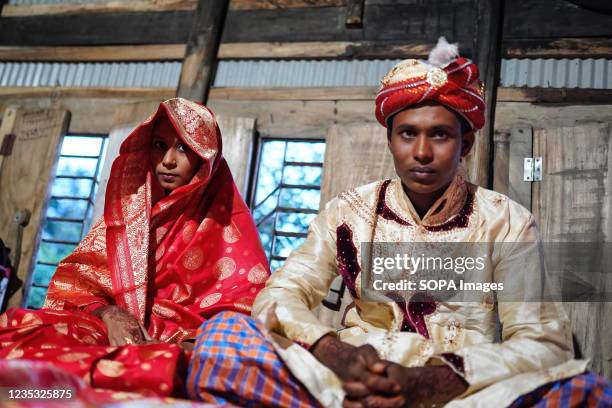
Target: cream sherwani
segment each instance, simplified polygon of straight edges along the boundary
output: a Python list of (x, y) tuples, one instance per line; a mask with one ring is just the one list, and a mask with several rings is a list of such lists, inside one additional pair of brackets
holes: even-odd
[[(570, 324), (560, 304), (548, 302), (495, 301), (495, 297), (483, 294), (481, 301), (462, 302), (436, 301), (420, 308), (392, 302), (368, 302), (361, 297), (361, 242), (488, 242), (490, 261), (482, 274), (482, 279), (528, 288), (523, 279), (531, 274), (538, 274), (543, 267), (540, 253), (513, 254), (504, 243), (525, 242), (538, 242), (537, 225), (531, 213), (503, 195), (465, 182), (461, 173), (457, 175), (445, 193), (421, 220), (403, 190), (399, 179), (376, 182), (341, 194), (330, 202), (312, 223), (306, 241), (290, 255), (283, 267), (274, 272), (253, 306), (253, 316), (262, 319), (273, 334), (275, 347), (290, 370), (325, 407), (340, 407), (344, 396), (339, 379), (306, 349), (327, 333), (336, 332), (340, 339), (354, 345), (372, 344), (382, 357), (406, 366), (447, 364), (467, 381), (469, 389), (447, 407), (477, 407), (506, 406), (518, 397), (546, 383), (585, 372), (587, 362), (574, 360)], [(332, 281), (338, 274), (342, 275), (355, 302), (344, 318), (344, 328), (338, 331), (321, 323), (312, 311), (326, 295)], [(495, 342), (497, 320), (501, 323), (501, 342)], [(406, 315), (412, 323), (412, 330), (405, 331)]]

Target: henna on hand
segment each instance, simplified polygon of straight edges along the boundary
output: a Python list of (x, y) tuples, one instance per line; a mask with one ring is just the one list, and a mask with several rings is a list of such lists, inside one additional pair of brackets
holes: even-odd
[[(385, 374), (387, 362), (379, 358), (376, 350), (370, 345), (365, 345), (358, 347), (343, 342), (331, 334), (323, 337), (313, 346), (312, 353), (318, 360), (329, 368), (342, 380), (344, 389), (347, 394), (347, 403), (375, 395), (386, 401), (398, 397), (403, 401), (403, 396), (399, 394), (401, 389), (399, 383), (394, 379), (388, 378)], [(388, 407), (400, 407), (397, 403)]]
[(95, 310), (93, 314), (101, 319), (107, 328), (110, 345), (143, 344), (145, 341), (145, 336), (138, 320), (127, 311), (116, 305), (110, 305), (101, 307)]
[(405, 367), (391, 362), (387, 369), (387, 374), (400, 383), (403, 393), (410, 406), (421, 403), (440, 404), (448, 402), (460, 395), (467, 389), (468, 385), (464, 379), (453, 371), (450, 367), (446, 366)]

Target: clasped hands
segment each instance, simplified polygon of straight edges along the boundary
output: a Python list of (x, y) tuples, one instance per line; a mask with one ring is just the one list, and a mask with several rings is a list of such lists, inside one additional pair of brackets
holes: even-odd
[(343, 404), (344, 408), (363, 408), (367, 407), (394, 408), (419, 406), (421, 404), (429, 405), (445, 403), (464, 392), (468, 384), (448, 366), (405, 367), (395, 363), (381, 359), (375, 349), (370, 345), (356, 347), (343, 342), (333, 335), (329, 334), (320, 339), (311, 350), (315, 357), (334, 372), (343, 383), (343, 388), (346, 394)]

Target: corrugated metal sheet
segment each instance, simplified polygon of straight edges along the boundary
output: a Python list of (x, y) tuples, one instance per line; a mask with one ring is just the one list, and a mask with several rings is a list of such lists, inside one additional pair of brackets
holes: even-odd
[[(353, 86), (378, 86), (380, 79), (400, 60), (285, 60), (221, 60), (219, 64), (213, 86), (218, 87), (330, 87)], [(53, 86), (58, 85), (66, 87), (144, 87), (148, 88), (163, 87), (174, 87), (178, 85), (181, 67), (181, 61), (166, 62), (82, 63), (20, 62), (0, 62), (0, 86)], [(598, 89), (612, 89), (612, 59), (504, 59), (501, 68), (501, 85), (507, 87), (593, 88)]]
[(9, 0), (7, 4), (16, 5), (21, 5), (44, 4), (74, 4), (93, 3), (97, 3), (108, 2), (108, 0)]
[(147, 88), (170, 87), (177, 87), (181, 69), (181, 61), (171, 61), (169, 62), (84, 63), (22, 62), (0, 62), (0, 86), (21, 86), (38, 87), (51, 86), (74, 87), (109, 87), (113, 88), (132, 87)]
[[(301, 60), (288, 61), (268, 60), (222, 60), (219, 64), (214, 83), (216, 87), (307, 87), (342, 86), (377, 86), (380, 80), (398, 60), (371, 60), (325, 61)], [(507, 59), (502, 61), (501, 76), (501, 85), (509, 87), (595, 88), (602, 89), (612, 89), (612, 60), (604, 59)]]
[(533, 87), (556, 88), (579, 88), (612, 89), (612, 59), (508, 59), (502, 60), (501, 73), (501, 85), (509, 87)]
[(377, 86), (380, 80), (399, 60), (326, 60), (322, 61), (310, 60), (293, 60), (289, 61), (267, 60), (223, 60), (219, 63), (213, 86), (220, 87), (323, 87), (346, 86)]

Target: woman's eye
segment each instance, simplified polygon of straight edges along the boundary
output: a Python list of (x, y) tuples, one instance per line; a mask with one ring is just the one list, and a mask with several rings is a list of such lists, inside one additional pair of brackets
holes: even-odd
[(165, 149), (166, 147), (165, 143), (159, 140), (155, 140), (153, 143), (153, 147), (157, 149)]
[(177, 146), (177, 150), (181, 152), (185, 152), (186, 150), (186, 146), (183, 144), (178, 144)]

